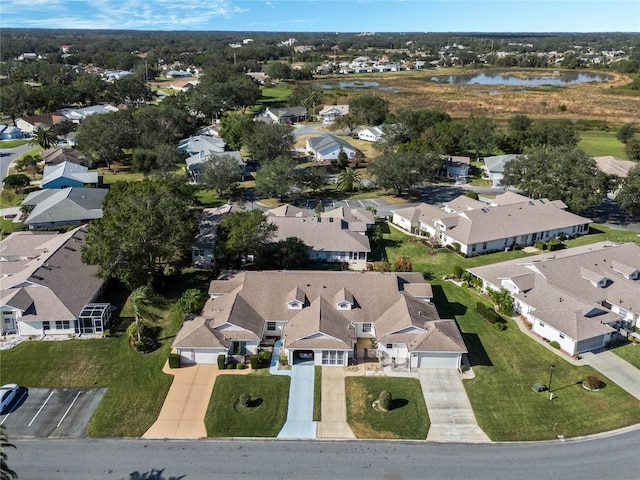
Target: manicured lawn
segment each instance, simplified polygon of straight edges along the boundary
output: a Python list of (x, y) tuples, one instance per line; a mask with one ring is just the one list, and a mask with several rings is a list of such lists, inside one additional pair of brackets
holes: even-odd
[(590, 224), (590, 234), (571, 240), (565, 242), (568, 248), (578, 246), (591, 244), (604, 241), (609, 241), (618, 243), (633, 242), (640, 245), (640, 237), (638, 237), (640, 232), (631, 230), (614, 229), (604, 225), (592, 223), (594, 224)]
[(321, 405), (322, 393), (321, 389), (322, 377), (322, 367), (318, 366), (314, 366), (314, 398), (313, 417), (313, 421), (321, 421)]
[(14, 148), (21, 145), (27, 144), (30, 140), (31, 139), (14, 139), (12, 140), (6, 140), (0, 141), (0, 148)]
[(619, 347), (612, 349), (611, 351), (632, 365), (639, 369), (640, 369), (640, 344), (634, 343), (629, 343), (629, 344)]
[(5, 208), (15, 206), (19, 206), (26, 197), (28, 193), (20, 193), (22, 194), (12, 193), (7, 196), (5, 191), (0, 198), (0, 208)]
[(624, 144), (616, 139), (616, 135), (615, 132), (594, 131), (585, 131), (579, 132), (581, 140), (577, 146), (591, 157), (606, 156), (612, 156), (623, 159), (627, 158), (624, 151)]
[[(347, 408), (347, 420), (353, 432), (357, 438), (382, 438), (425, 439), (430, 425), (429, 419), (419, 381), (411, 378), (385, 377), (347, 377), (345, 381)], [(393, 410), (385, 412), (379, 412), (373, 409), (372, 404), (384, 390), (390, 391), (393, 398)]]
[[(288, 400), (290, 377), (286, 376), (258, 375), (251, 374), (247, 375), (219, 375), (216, 380), (205, 418), (205, 424), (208, 436), (213, 437), (275, 437), (283, 426), (287, 415)], [(256, 405), (247, 411), (237, 411), (236, 404), (241, 394), (248, 392)]]
[(22, 230), (23, 223), (15, 223), (10, 219), (5, 219), (0, 217), (0, 230), (2, 233), (2, 237), (7, 236), (14, 232)]
[[(109, 338), (99, 339), (33, 342), (25, 342), (9, 350), (2, 351), (2, 366), (0, 376), (0, 383), (16, 383), (28, 387), (67, 387), (72, 388), (107, 387), (107, 391), (87, 427), (87, 434), (94, 436), (141, 436), (156, 420), (173, 378), (163, 373), (162, 369), (170, 350), (170, 345), (182, 322), (182, 316), (174, 307), (174, 303), (185, 288), (208, 288), (208, 272), (192, 271), (176, 282), (170, 291), (163, 292), (163, 297), (157, 300), (154, 307), (147, 309), (143, 315), (152, 318), (162, 326), (161, 347), (154, 352), (146, 355), (137, 353), (130, 348), (125, 331), (132, 318), (124, 318)], [(124, 306), (123, 315), (130, 311), (130, 306)]]
[[(526, 441), (554, 439), (559, 435), (573, 437), (611, 430), (640, 422), (640, 402), (590, 367), (576, 367), (531, 339), (519, 330), (515, 322), (509, 319), (507, 331), (499, 331), (480, 318), (470, 307), (480, 298), (469, 290), (446, 282), (434, 285), (434, 299), (442, 318), (456, 318), (462, 331), (476, 377), (464, 382), (479, 425), (493, 441)], [(552, 387), (555, 399), (550, 402), (548, 394), (537, 394), (532, 391), (532, 385), (537, 382), (548, 385), (551, 364), (555, 364)], [(587, 375), (596, 375), (608, 384), (599, 392), (587, 392), (580, 384)]]
[(265, 106), (280, 107), (285, 105), (286, 99), (290, 96), (292, 91), (290, 85), (283, 83), (278, 85), (270, 87), (262, 87), (262, 96), (258, 103), (260, 105)]

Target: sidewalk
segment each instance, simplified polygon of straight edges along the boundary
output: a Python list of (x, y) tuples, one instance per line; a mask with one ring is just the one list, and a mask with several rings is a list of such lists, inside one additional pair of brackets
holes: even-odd
[(321, 421), (318, 423), (317, 438), (348, 439), (354, 439), (355, 437), (348, 424), (346, 418), (345, 372), (344, 368), (329, 367), (322, 367)]

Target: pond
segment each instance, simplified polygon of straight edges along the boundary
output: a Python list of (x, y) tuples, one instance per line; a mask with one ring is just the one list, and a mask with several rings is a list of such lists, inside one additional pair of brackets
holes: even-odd
[(327, 90), (334, 89), (351, 89), (374, 88), (381, 86), (378, 82), (372, 81), (337, 81), (335, 82), (327, 82), (319, 84), (320, 88)]
[(591, 82), (604, 82), (612, 80), (612, 76), (605, 74), (578, 72), (555, 71), (548, 73), (533, 73), (521, 71), (512, 72), (498, 71), (486, 71), (477, 73), (442, 76), (432, 76), (430, 80), (437, 83), (460, 84), (495, 85), (518, 86), (534, 87), (539, 86), (565, 86)]

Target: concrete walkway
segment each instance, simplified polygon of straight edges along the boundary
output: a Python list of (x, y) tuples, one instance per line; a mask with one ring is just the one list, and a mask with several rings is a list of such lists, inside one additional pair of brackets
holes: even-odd
[(587, 352), (580, 354), (584, 362), (590, 365), (623, 389), (636, 398), (640, 400), (640, 370), (639, 370), (609, 350), (599, 350), (597, 351)]
[(202, 364), (182, 367), (177, 369), (169, 369), (167, 363), (162, 372), (175, 376), (160, 413), (156, 421), (143, 436), (143, 438), (206, 438), (207, 436), (204, 420), (214, 384), (218, 374), (248, 374), (251, 369), (237, 370), (229, 370), (219, 371), (217, 365), (210, 365)]
[(462, 443), (487, 443), (492, 442), (485, 433), (478, 426), (470, 403), (458, 371), (449, 369), (418, 369), (418, 377), (421, 385), (431, 424), (426, 441)]
[(321, 398), (321, 420), (318, 424), (317, 434), (317, 438), (345, 439), (353, 439), (355, 437), (347, 422), (346, 415), (345, 372), (344, 368), (328, 367), (322, 367)]

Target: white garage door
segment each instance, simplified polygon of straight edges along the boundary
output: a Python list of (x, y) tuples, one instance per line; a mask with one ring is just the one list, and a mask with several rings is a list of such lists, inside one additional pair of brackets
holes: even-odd
[(426, 353), (420, 353), (418, 356), (418, 368), (451, 368), (453, 369), (458, 368), (458, 362), (459, 354), (448, 354)]
[(209, 350), (187, 349), (180, 349), (179, 353), (181, 357), (181, 364), (185, 365), (196, 364), (216, 364), (219, 352), (213, 352)]

